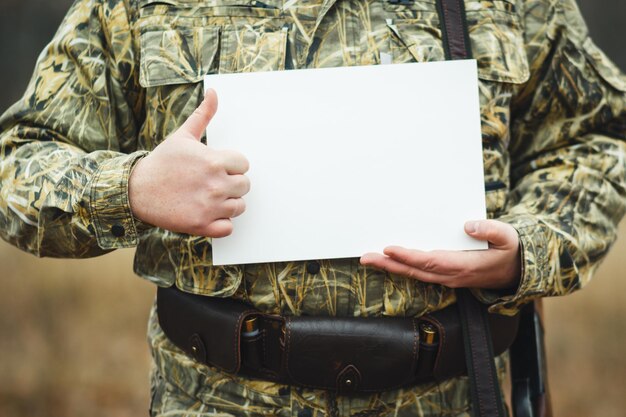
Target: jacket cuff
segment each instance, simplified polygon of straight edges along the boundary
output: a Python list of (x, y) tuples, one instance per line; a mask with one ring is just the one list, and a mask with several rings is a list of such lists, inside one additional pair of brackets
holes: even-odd
[(88, 190), (89, 194), (89, 211), (95, 235), (99, 246), (103, 249), (129, 248), (137, 245), (139, 233), (148, 227), (134, 218), (130, 208), (128, 193), (128, 183), (132, 169), (139, 160), (149, 153), (141, 151), (106, 160), (101, 163), (93, 178)]
[(475, 296), (482, 302), (490, 305), (489, 312), (510, 315), (517, 313), (522, 306), (534, 299), (548, 295), (550, 286), (549, 241), (552, 234), (550, 230), (533, 215), (506, 215), (496, 220), (511, 224), (517, 231), (519, 236), (521, 263), (520, 281), (517, 290), (513, 293), (505, 293), (501, 290), (476, 289), (472, 290)]

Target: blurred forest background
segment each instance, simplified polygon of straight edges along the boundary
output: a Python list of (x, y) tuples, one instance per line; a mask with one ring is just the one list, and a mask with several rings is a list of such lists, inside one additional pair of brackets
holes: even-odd
[[(131, 274), (133, 251), (124, 250), (96, 259), (78, 261), (37, 259), (0, 241), (0, 416), (12, 417), (27, 416), (69, 417), (82, 415), (118, 417), (146, 415), (149, 399), (148, 371), (150, 362), (145, 337), (147, 315), (154, 295), (154, 287)], [(619, 240), (594, 281), (583, 291), (562, 299), (551, 299), (546, 301), (548, 355), (550, 378), (556, 416), (581, 417), (595, 416), (612, 417), (624, 416), (626, 408), (626, 237), (626, 228), (623, 222)], [(71, 2), (67, 0), (0, 0), (0, 55), (4, 64), (0, 66), (0, 113), (21, 96), (32, 72), (37, 55), (53, 34)], [(626, 71), (626, 2), (622, 0), (578, 0), (588, 21), (593, 38), (622, 69)]]

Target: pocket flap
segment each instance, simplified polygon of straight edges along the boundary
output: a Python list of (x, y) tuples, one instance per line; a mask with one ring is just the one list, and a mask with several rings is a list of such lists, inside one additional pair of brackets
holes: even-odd
[(483, 80), (516, 84), (522, 84), (528, 81), (530, 77), (530, 71), (522, 32), (518, 16), (512, 13), (505, 13), (499, 10), (486, 9), (467, 13), (469, 32), (473, 57), (478, 61), (478, 77)]
[[(467, 19), (473, 58), (477, 60), (479, 78), (483, 80), (516, 84), (522, 84), (528, 81), (530, 74), (529, 66), (525, 51), (523, 35), (518, 16), (504, 8), (486, 8), (481, 5), (475, 10), (468, 10)], [(411, 58), (418, 62), (445, 60), (442, 42), (442, 35), (439, 26), (439, 18), (435, 12), (419, 12), (420, 19), (400, 19), (387, 23), (395, 43), (400, 46), (391, 45), (394, 50), (394, 61), (405, 62)], [(409, 56), (399, 52), (398, 47), (408, 52)], [(500, 3), (505, 6), (509, 3)]]
[(226, 372), (235, 373), (239, 371), (241, 364), (241, 357), (239, 349), (241, 334), (242, 323), (248, 316), (259, 313), (255, 309), (239, 301), (233, 299), (208, 297), (185, 293), (173, 287), (169, 288), (159, 287), (157, 291), (157, 308), (159, 323), (167, 337), (177, 346), (199, 362), (214, 366)]
[(151, 87), (169, 84), (199, 83), (212, 67), (219, 47), (219, 26), (207, 26), (205, 27), (180, 28), (174, 29), (146, 28), (140, 35), (141, 50), (140, 67), (140, 83), (142, 87)]
[(372, 392), (392, 389), (414, 382), (415, 377), (419, 338), (415, 321), (404, 318), (386, 318), (348, 319), (333, 317), (301, 317), (287, 317), (285, 338), (286, 360), (285, 365), (292, 380), (302, 385), (347, 393), (356, 391), (365, 392)]

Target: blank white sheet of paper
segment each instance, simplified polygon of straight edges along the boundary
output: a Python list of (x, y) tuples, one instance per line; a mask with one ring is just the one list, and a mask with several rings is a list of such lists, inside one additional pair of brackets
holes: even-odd
[(386, 246), (396, 245), (423, 250), (463, 250), (486, 249), (488, 244), (469, 238), (464, 232), (464, 221), (486, 218), (480, 115), (476, 60), (455, 61), (253, 73), (207, 75), (204, 87), (216, 89), (219, 104), (217, 113), (207, 128), (207, 143), (210, 148), (236, 150), (245, 155), (250, 163), (251, 190), (245, 197), (247, 211), (233, 220), (234, 230), (230, 236), (213, 240), (213, 263), (217, 265), (356, 257), (368, 252), (381, 252)]

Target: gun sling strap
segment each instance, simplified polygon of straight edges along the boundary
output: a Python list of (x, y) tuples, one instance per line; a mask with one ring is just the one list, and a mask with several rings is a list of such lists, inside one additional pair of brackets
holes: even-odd
[[(458, 308), (462, 326), (466, 361), (471, 390), (473, 417), (488, 417), (505, 415), (493, 357), (493, 348), (485, 309), (475, 298), (468, 289), (461, 289), (456, 291)], [(464, 0), (438, 0), (437, 5), (446, 59), (471, 59), (472, 55), (464, 3)]]

